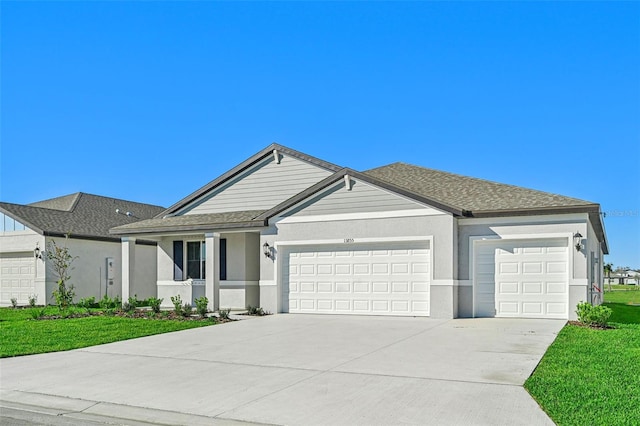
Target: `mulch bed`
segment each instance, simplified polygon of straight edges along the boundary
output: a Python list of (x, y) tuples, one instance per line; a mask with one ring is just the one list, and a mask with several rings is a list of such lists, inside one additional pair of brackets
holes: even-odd
[(594, 325), (589, 325), (582, 323), (578, 321), (569, 321), (569, 324), (585, 328), (597, 329), (600, 330), (615, 329), (615, 327), (607, 325), (606, 326)]
[(222, 319), (214, 316), (210, 316), (203, 318), (199, 315), (195, 314), (188, 316), (179, 315), (174, 311), (163, 311), (158, 314), (151, 314), (151, 311), (141, 310), (136, 310), (132, 312), (119, 311), (106, 312), (102, 311), (76, 312), (67, 316), (59, 315), (45, 315), (38, 318), (38, 320), (50, 320), (76, 318), (81, 318), (95, 316), (112, 316), (117, 317), (138, 319), (169, 320), (196, 321), (214, 321), (217, 323), (225, 323), (235, 321), (237, 321), (229, 318)]

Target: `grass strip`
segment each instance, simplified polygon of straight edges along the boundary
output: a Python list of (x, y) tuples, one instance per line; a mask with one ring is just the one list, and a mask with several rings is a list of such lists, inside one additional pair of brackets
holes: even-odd
[(214, 321), (190, 321), (155, 319), (140, 319), (104, 316), (50, 320), (31, 320), (29, 310), (10, 310), (0, 309), (0, 357), (8, 357), (68, 350), (152, 335), (212, 325)]
[(629, 305), (629, 301), (635, 297), (634, 292), (620, 292), (627, 294), (605, 293), (606, 306), (613, 310), (610, 320), (615, 329), (598, 330), (569, 324), (563, 328), (545, 354), (535, 372), (525, 383), (525, 387), (552, 419), (559, 425), (640, 425), (640, 339), (640, 307)]

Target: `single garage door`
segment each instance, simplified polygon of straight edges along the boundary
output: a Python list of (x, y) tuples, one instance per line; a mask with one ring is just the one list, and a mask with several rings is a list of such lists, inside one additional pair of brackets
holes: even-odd
[(336, 246), (318, 246), (292, 249), (284, 252), (283, 297), (284, 312), (300, 313), (351, 314), (377, 315), (429, 316), (430, 264), (430, 252), (429, 241), (394, 244), (347, 244)]
[(531, 241), (506, 241), (481, 243), (476, 246), (476, 252), (474, 270), (475, 300), (475, 316), (482, 317), (563, 318), (568, 318), (568, 245), (566, 239), (546, 239)]
[(35, 274), (35, 261), (32, 253), (6, 253), (0, 254), (0, 303), (6, 306), (11, 304), (11, 298), (16, 298), (19, 304), (27, 304), (29, 297), (35, 294), (34, 280)]

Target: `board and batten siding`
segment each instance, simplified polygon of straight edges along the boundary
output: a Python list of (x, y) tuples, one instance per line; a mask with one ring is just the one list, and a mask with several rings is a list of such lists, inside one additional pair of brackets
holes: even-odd
[(203, 214), (250, 210), (267, 210), (304, 190), (330, 175), (332, 172), (323, 168), (287, 155), (281, 155), (279, 164), (271, 157), (246, 171), (185, 208), (178, 214)]
[(332, 214), (395, 211), (418, 209), (425, 209), (423, 205), (380, 189), (363, 182), (352, 179), (351, 190), (347, 189), (345, 183), (341, 182), (337, 185), (324, 191), (284, 214), (283, 217), (294, 216), (317, 216)]

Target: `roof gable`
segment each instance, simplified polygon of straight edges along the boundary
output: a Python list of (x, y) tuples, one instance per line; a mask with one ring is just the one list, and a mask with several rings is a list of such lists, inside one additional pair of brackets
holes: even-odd
[[(55, 236), (69, 235), (79, 237), (102, 239), (114, 239), (109, 233), (110, 228), (150, 218), (162, 211), (163, 207), (83, 193), (77, 193), (66, 196), (27, 205), (0, 202), (0, 211), (23, 223), (31, 229), (41, 234)], [(49, 207), (39, 207), (44, 205)]]
[(161, 213), (158, 217), (170, 215), (208, 214), (240, 211), (266, 210), (332, 174), (340, 167), (276, 144), (272, 144), (247, 160), (198, 190)]

